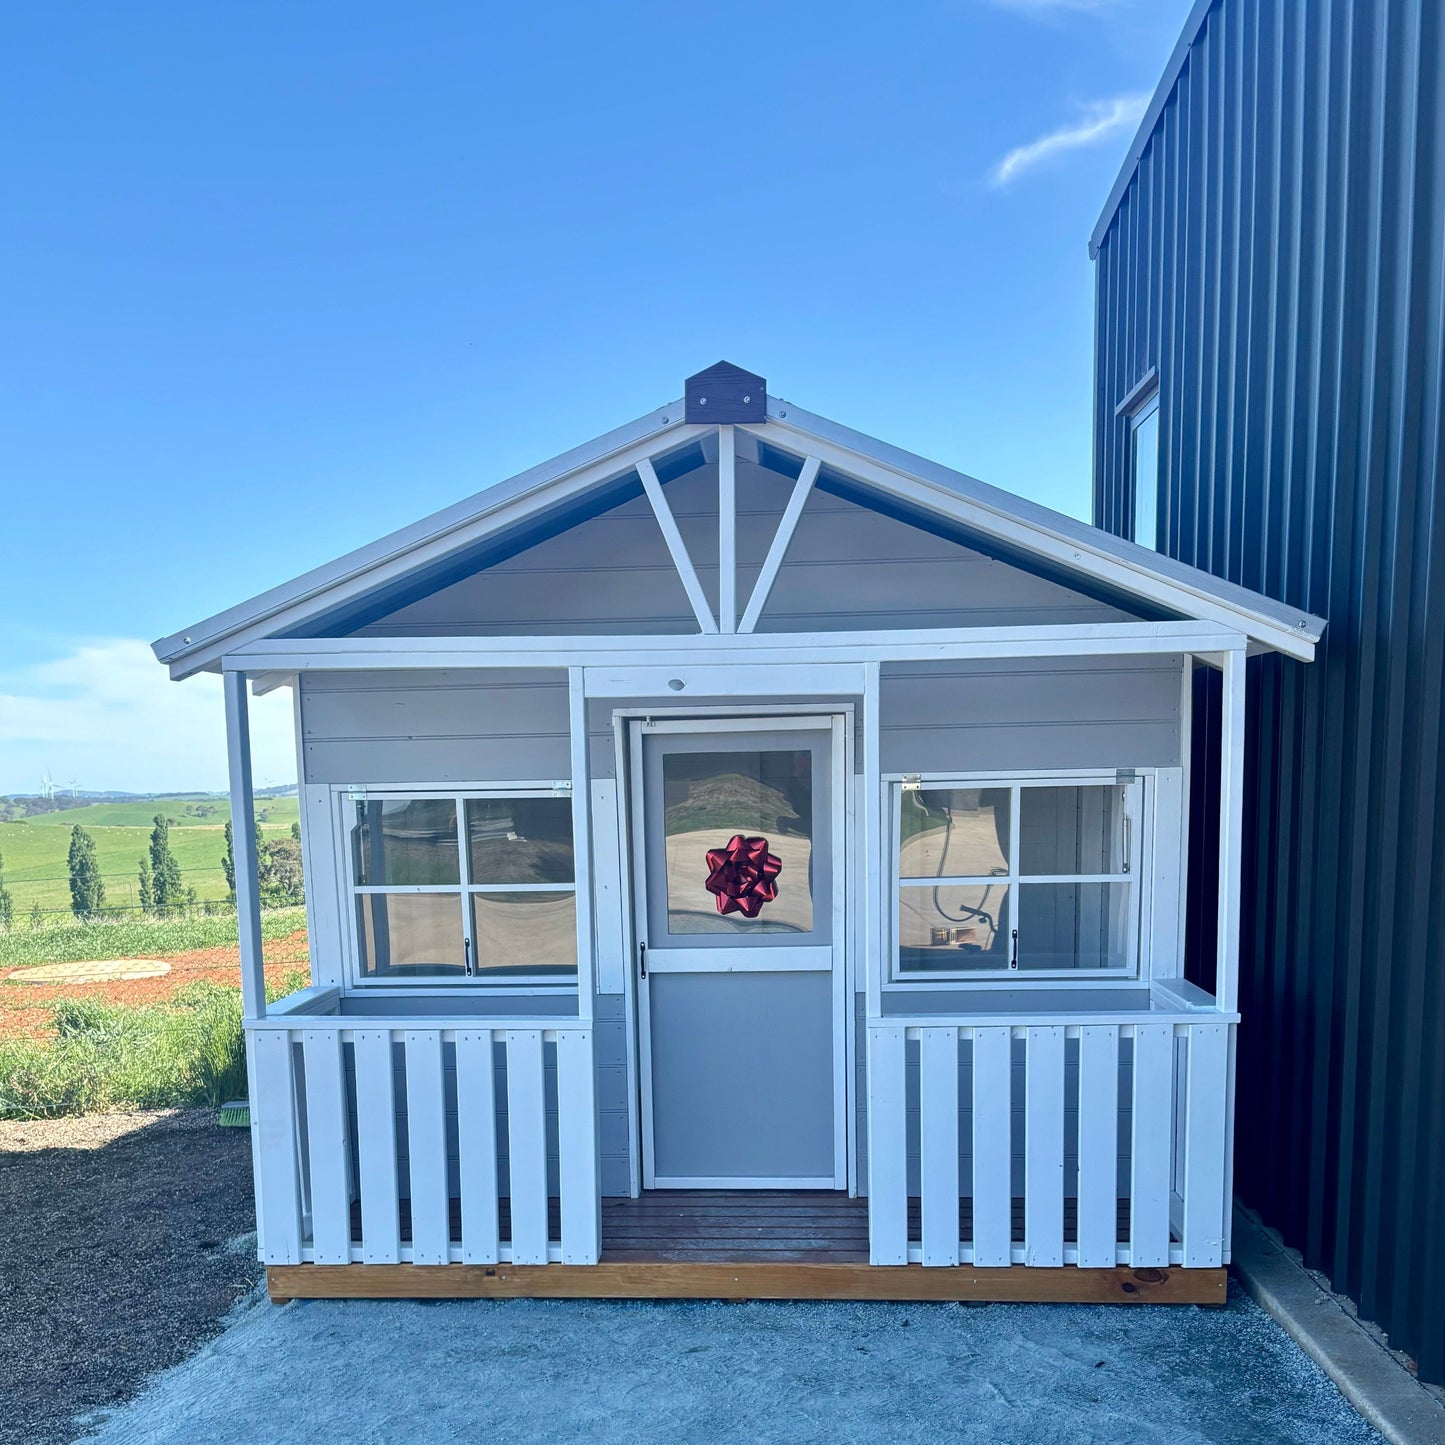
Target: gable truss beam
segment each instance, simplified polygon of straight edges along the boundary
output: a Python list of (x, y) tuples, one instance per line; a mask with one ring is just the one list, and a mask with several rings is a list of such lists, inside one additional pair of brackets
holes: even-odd
[(642, 456), (636, 464), (645, 492), (702, 633), (717, 634), (719, 630), (691, 559), (650, 459)]
[(754, 632), (786, 554), (822, 463), (816, 456), (809, 456), (805, 462), (779, 524), (738, 629), (740, 633), (749, 634)]
[(303, 672), (400, 669), (673, 666), (737, 662), (791, 666), (821, 662), (874, 662), (1121, 655), (1224, 654), (1245, 650), (1248, 638), (1241, 631), (1188, 621), (1167, 621), (878, 632), (758, 633), (736, 635), (520, 637), (349, 637), (329, 639), (280, 639), (241, 645), (223, 657), (223, 670)]

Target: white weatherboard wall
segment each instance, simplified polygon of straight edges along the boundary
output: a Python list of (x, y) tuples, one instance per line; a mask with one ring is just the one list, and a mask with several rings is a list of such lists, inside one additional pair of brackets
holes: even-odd
[[(764, 633), (1127, 621), (1131, 615), (944, 537), (816, 488), (808, 498), (757, 628)], [(377, 619), (358, 631), (362, 636), (685, 634), (698, 626), (647, 499), (640, 496)], [(740, 458), (737, 465), (737, 597), (749, 598), (792, 489), (791, 479)], [(713, 616), (718, 607), (717, 468), (709, 464), (664, 485), (663, 491)]]

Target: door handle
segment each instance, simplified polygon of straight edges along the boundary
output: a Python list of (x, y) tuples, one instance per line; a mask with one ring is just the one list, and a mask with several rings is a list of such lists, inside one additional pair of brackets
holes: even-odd
[(472, 941), (469, 937), (464, 939), (464, 959), (465, 975), (471, 978), (474, 974), (474, 970), (472, 958)]
[(646, 951), (646, 944), (643, 942), (639, 944), (639, 957), (640, 977), (644, 980), (647, 976), (645, 957)]

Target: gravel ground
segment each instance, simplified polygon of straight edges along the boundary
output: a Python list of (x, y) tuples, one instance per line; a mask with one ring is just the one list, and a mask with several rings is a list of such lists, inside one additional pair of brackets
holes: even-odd
[(252, 1238), (242, 1247), (236, 1239), (254, 1227), (248, 1130), (217, 1127), (213, 1109), (87, 1116), (34, 1122), (0, 1122), (0, 1445), (61, 1445), (76, 1438), (75, 1414), (120, 1403), (134, 1395), (147, 1375), (178, 1363), (220, 1329), (220, 1318), (260, 1280)]
[(1166, 1307), (535, 1301), (253, 1303), (238, 1310), (226, 1331), (117, 1412), (96, 1412), (92, 1445), (445, 1445), (535, 1445), (876, 1445), (1383, 1445), (1322, 1372), (1249, 1298), (1234, 1292), (1226, 1308)]

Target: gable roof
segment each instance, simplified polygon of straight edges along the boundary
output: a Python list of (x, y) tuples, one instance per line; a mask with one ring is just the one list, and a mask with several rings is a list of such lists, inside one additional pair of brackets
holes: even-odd
[[(1140, 606), (1222, 624), (1247, 636), (1255, 646), (1309, 661), (1325, 624), (1321, 620), (859, 432), (768, 395), (765, 422), (754, 428), (765, 448), (790, 457), (817, 457), (825, 468), (911, 515), (942, 518), (1083, 587), (1103, 588)], [(154, 653), (176, 679), (218, 667), (223, 656), (243, 643), (270, 637), (316, 635), (315, 627), (364, 599), (427, 575), (444, 576), (492, 540), (517, 533), (615, 488), (619, 479), (633, 477), (639, 462), (692, 446), (717, 429), (687, 422), (679, 400), (311, 571), (153, 643)]]

